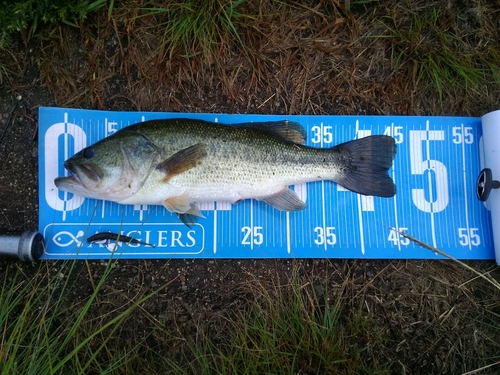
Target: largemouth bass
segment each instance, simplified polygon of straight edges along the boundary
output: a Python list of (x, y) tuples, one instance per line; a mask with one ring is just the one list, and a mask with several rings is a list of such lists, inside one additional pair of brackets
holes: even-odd
[(306, 132), (300, 124), (287, 121), (226, 125), (190, 119), (169, 119), (148, 121), (129, 126), (98, 142), (81, 150), (63, 163), (72, 176), (56, 178), (55, 183), (58, 188), (81, 196), (112, 201), (124, 204), (139, 204), (162, 205), (168, 210), (177, 214), (185, 224), (195, 223), (197, 216), (202, 216), (195, 203), (210, 201), (229, 201), (233, 203), (250, 198), (256, 199), (284, 211), (302, 210), (307, 206), (288, 186), (312, 181), (331, 180), (354, 192), (365, 195), (393, 197), (397, 190), (387, 171), (391, 167), (396, 151), (395, 140), (390, 136), (376, 135), (347, 142), (331, 148), (316, 148), (305, 146)]

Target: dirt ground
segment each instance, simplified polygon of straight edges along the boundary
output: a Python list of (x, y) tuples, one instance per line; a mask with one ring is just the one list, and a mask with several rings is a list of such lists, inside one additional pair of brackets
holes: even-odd
[[(63, 26), (44, 40), (32, 39), (26, 43), (19, 37), (9, 51), (0, 60), (11, 72), (2, 79), (0, 89), (0, 230), (5, 233), (37, 229), (38, 216), (37, 111), (39, 106), (61, 106), (109, 110), (125, 110), (278, 114), (376, 114), (411, 115), (432, 114), (479, 116), (500, 106), (500, 88), (494, 83), (481, 87), (445, 84), (440, 95), (436, 87), (417, 79), (414, 54), (395, 66), (387, 39), (364, 38), (381, 25), (368, 20), (399, 14), (401, 30), (410, 29), (410, 9), (394, 3), (352, 6), (349, 13), (335, 2), (304, 3), (298, 4), (275, 3), (273, 9), (259, 9), (259, 3), (253, 3), (252, 14), (262, 15), (240, 23), (242, 39), (248, 48), (245, 54), (235, 41), (230, 43), (223, 36), (214, 52), (206, 52), (202, 46), (189, 46), (197, 52), (188, 60), (181, 48), (162, 52), (158, 36), (159, 19), (123, 19), (118, 6), (112, 22), (108, 22), (106, 11), (92, 15), (79, 29)], [(133, 326), (123, 327), (119, 339), (126, 340), (147, 330), (152, 321), (176, 327), (187, 335), (203, 329), (216, 339), (226, 327), (225, 317), (233, 315), (248, 303), (248, 289), (256, 282), (281, 283), (290, 278), (293, 268), (317, 286), (330, 285), (333, 290), (347, 280), (346, 319), (358, 310), (370, 317), (369, 330), (378, 340), (367, 355), (392, 363), (391, 373), (429, 374), (466, 372), (500, 361), (500, 317), (500, 291), (450, 261), (285, 260), (154, 260), (120, 261), (108, 280), (97, 314), (104, 314), (128, 301), (141, 291), (175, 279), (171, 285), (142, 308), (148, 313), (137, 314)], [(471, 37), (471, 48), (481, 44), (483, 25), (473, 5), (460, 3), (451, 7), (462, 38)], [(75, 306), (92, 292), (92, 285), (104, 271), (105, 261), (78, 263), (74, 291)], [(27, 276), (40, 267), (45, 267), (52, 277), (59, 277), (62, 267), (57, 264), (15, 264), (0, 260), (0, 272), (20, 267)], [(467, 263), (500, 280), (500, 271), (492, 261)], [(162, 349), (159, 354), (179, 356), (183, 347), (179, 340), (177, 348)], [(498, 31), (498, 12), (487, 18)], [(479, 372), (483, 374), (497, 374), (499, 365)], [(163, 341), (153, 335), (149, 339), (153, 346)], [(138, 4), (129, 0), (129, 10)], [(251, 24), (260, 21), (258, 30)]]

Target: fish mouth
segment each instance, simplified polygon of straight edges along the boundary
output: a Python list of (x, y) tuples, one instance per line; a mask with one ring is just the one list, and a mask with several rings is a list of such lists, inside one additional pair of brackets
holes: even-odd
[(54, 180), (54, 182), (57, 188), (61, 190), (66, 191), (72, 192), (78, 189), (84, 188), (80, 181), (74, 176), (70, 176), (66, 177), (59, 177)]
[(74, 188), (72, 190), (78, 189), (79, 190), (83, 189), (90, 190), (94, 189), (102, 179), (102, 172), (98, 167), (88, 164), (76, 164), (68, 160), (64, 163), (64, 167), (73, 174), (70, 176), (56, 178), (54, 182), (57, 187), (63, 190), (72, 191), (68, 189)]

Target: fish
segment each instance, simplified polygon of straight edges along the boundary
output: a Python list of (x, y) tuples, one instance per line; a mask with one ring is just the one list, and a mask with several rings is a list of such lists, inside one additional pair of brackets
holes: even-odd
[(97, 233), (88, 237), (87, 239), (87, 243), (91, 244), (91, 243), (104, 241), (108, 242), (111, 241), (131, 243), (138, 244), (142, 244), (148, 246), (155, 247), (155, 245), (140, 241), (131, 237), (110, 232), (103, 232), (101, 233)]
[(247, 199), (255, 199), (283, 211), (296, 211), (305, 209), (306, 205), (289, 186), (298, 184), (326, 180), (332, 181), (353, 192), (368, 196), (393, 197), (396, 193), (396, 186), (388, 173), (396, 154), (396, 144), (394, 138), (386, 135), (374, 135), (349, 141), (329, 148), (316, 148), (305, 145), (307, 133), (301, 124), (292, 121), (254, 122), (235, 124), (223, 124), (194, 119), (176, 118), (172, 119), (146, 121), (125, 127), (111, 135), (81, 150), (64, 162), (64, 166), (71, 174), (67, 176), (55, 178), (56, 188), (84, 197), (111, 201), (123, 204), (162, 205), (169, 211), (178, 215), (182, 222), (189, 226), (203, 216), (198, 207), (199, 202), (227, 201), (234, 203)]

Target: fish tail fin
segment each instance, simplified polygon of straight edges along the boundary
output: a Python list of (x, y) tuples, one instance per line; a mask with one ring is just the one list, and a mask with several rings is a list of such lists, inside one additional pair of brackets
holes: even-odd
[(339, 149), (347, 155), (349, 160), (348, 165), (340, 177), (334, 181), (351, 191), (364, 195), (386, 197), (393, 197), (396, 193), (396, 188), (392, 179), (387, 172), (391, 168), (396, 151), (396, 146), (395, 141), (392, 137), (383, 135), (375, 135), (358, 139), (338, 145), (333, 149)]

